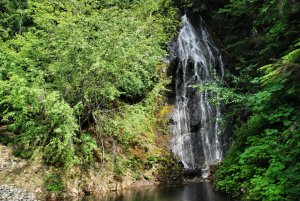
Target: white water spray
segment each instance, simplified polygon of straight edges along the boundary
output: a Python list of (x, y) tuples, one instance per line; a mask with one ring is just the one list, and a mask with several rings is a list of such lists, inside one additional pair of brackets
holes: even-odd
[(220, 104), (213, 104), (209, 101), (218, 94), (205, 90), (200, 91), (193, 86), (202, 87), (216, 81), (218, 76), (223, 78), (224, 72), (224, 66), (221, 55), (211, 39), (204, 22), (200, 18), (200, 27), (196, 30), (192, 25), (185, 14), (182, 18), (182, 26), (177, 40), (178, 58), (178, 63), (175, 80), (175, 87), (176, 99), (175, 108), (172, 113), (173, 125), (172, 124), (173, 136), (171, 143), (172, 151), (178, 156), (183, 164), (185, 169), (192, 170), (202, 169), (202, 177), (207, 177), (209, 173), (209, 166), (216, 164), (222, 159), (222, 153), (220, 141), (220, 135), (222, 132), (220, 126), (221, 112), (221, 108)]

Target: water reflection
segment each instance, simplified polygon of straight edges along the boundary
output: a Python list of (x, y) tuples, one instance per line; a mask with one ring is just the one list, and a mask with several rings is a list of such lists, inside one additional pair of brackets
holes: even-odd
[(100, 197), (88, 196), (83, 198), (82, 201), (230, 201), (232, 200), (228, 197), (218, 192), (214, 192), (210, 183), (190, 183), (178, 186), (164, 187), (147, 187), (140, 189), (125, 190), (121, 192), (117, 193), (111, 193), (104, 195)]

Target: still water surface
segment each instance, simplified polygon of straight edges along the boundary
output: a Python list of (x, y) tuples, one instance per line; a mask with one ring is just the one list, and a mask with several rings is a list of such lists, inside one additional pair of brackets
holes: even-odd
[(100, 197), (96, 197), (88, 196), (82, 199), (82, 201), (233, 201), (229, 197), (217, 192), (214, 192), (212, 186), (208, 183), (205, 182), (201, 183), (188, 183), (183, 185), (167, 187), (146, 187), (137, 189), (125, 190), (121, 192), (117, 193), (110, 193), (106, 195)]

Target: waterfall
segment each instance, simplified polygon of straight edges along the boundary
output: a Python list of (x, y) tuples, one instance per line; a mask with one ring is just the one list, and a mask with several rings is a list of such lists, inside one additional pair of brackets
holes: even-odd
[(176, 42), (177, 58), (175, 80), (175, 95), (176, 93), (175, 107), (171, 115), (173, 122), (172, 127), (173, 135), (171, 141), (172, 152), (179, 157), (186, 170), (196, 171), (201, 169), (202, 177), (207, 177), (209, 173), (209, 166), (216, 164), (221, 160), (222, 156), (220, 137), (222, 130), (220, 126), (221, 107), (220, 104), (212, 104), (210, 100), (218, 94), (204, 89), (200, 91), (196, 86), (200, 87), (215, 82), (224, 75), (224, 67), (220, 53), (214, 44), (209, 34), (204, 21), (200, 18), (200, 24), (195, 28), (185, 14), (182, 18), (182, 27), (180, 31)]

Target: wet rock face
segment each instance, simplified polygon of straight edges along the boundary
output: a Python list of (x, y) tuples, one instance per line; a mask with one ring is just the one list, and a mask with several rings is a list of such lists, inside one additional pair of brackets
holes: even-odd
[[(220, 134), (222, 131), (220, 127), (221, 104), (212, 104), (210, 99), (217, 95), (202, 88), (223, 78), (224, 72), (224, 67), (221, 55), (212, 40), (206, 27), (205, 23), (200, 16), (190, 18), (186, 15), (181, 18), (183, 26), (179, 32), (177, 40), (172, 42), (175, 44), (170, 45), (170, 50), (171, 68), (174, 74), (173, 79), (173, 84), (175, 99), (174, 103), (175, 107), (171, 115), (173, 136), (171, 143), (172, 150), (178, 157), (188, 172), (207, 172), (210, 165), (218, 163), (221, 159), (222, 155)], [(203, 91), (200, 91), (201, 86)]]
[(37, 201), (37, 200), (34, 194), (30, 193), (25, 190), (20, 188), (16, 188), (15, 186), (11, 185), (1, 185), (0, 188), (0, 200), (3, 201)]
[(189, 180), (194, 178), (198, 178), (196, 177), (200, 178), (201, 176), (201, 169), (187, 169), (183, 171), (183, 176), (184, 178)]

